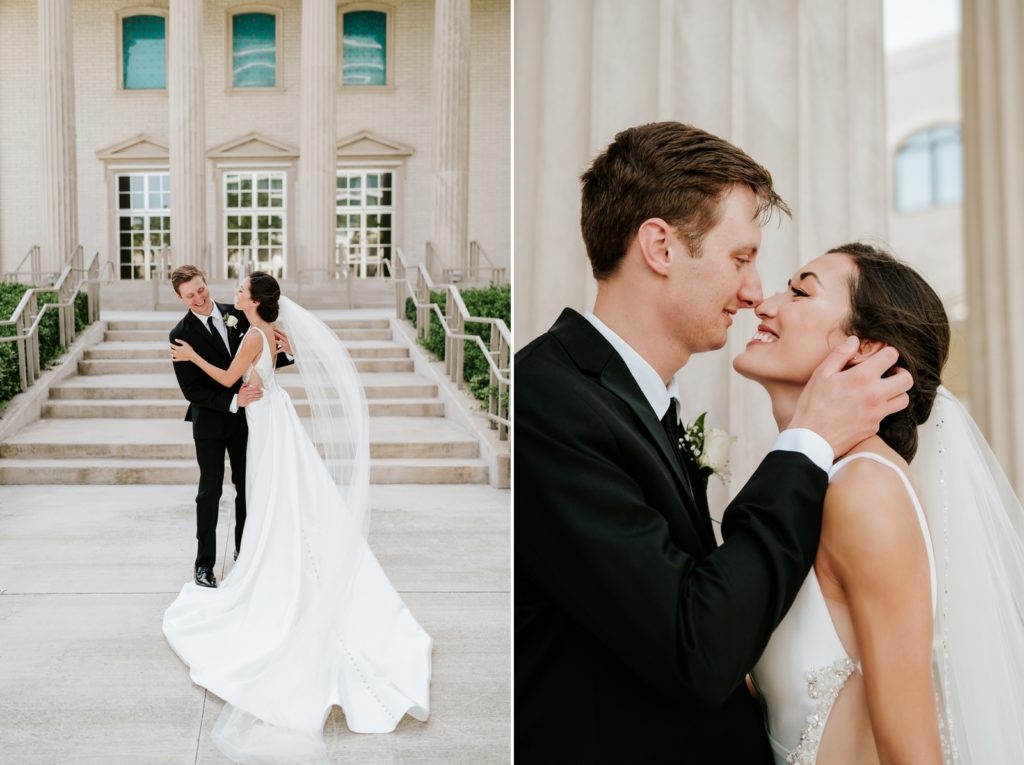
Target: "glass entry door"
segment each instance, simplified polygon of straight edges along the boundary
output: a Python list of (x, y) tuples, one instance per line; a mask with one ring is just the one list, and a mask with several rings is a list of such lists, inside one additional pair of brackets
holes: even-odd
[(336, 207), (336, 240), (340, 262), (362, 279), (369, 275), (382, 276), (390, 274), (394, 204), (393, 186), (394, 172), (376, 169), (344, 169), (337, 172)]
[(261, 270), (283, 279), (286, 270), (285, 253), (285, 173), (281, 171), (224, 172), (225, 253), (227, 278), (238, 278), (243, 261), (249, 262), (249, 270)]

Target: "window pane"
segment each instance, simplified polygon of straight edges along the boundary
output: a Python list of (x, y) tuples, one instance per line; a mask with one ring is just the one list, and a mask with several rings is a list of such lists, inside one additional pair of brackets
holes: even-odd
[(232, 82), (234, 88), (259, 87), (274, 87), (276, 83), (276, 18), (273, 14), (255, 13), (244, 13), (233, 16)]
[(345, 86), (378, 86), (386, 84), (386, 28), (387, 18), (385, 13), (373, 11), (354, 11), (343, 15), (343, 50), (342, 81)]
[(166, 51), (165, 20), (162, 16), (137, 15), (122, 19), (123, 71), (123, 88), (128, 89), (166, 89)]
[(927, 208), (931, 205), (932, 187), (930, 152), (927, 146), (913, 145), (906, 145), (897, 152), (895, 171), (895, 199), (896, 209), (900, 212), (912, 212)]
[(959, 130), (954, 129), (940, 134), (940, 138), (934, 145), (934, 161), (935, 203), (940, 204), (950, 204), (962, 202), (963, 196), (963, 174), (962, 147)]

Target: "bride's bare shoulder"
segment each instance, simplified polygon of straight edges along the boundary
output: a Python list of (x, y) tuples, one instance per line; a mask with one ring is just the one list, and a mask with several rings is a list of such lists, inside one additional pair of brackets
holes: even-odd
[(822, 551), (837, 569), (851, 569), (871, 565), (889, 566), (897, 559), (907, 559), (907, 548), (917, 548), (921, 535), (912, 499), (899, 473), (909, 474), (907, 464), (900, 456), (878, 439), (876, 444), (870, 439), (851, 453), (867, 452), (885, 458), (891, 465), (883, 464), (871, 458), (860, 458), (847, 461), (833, 477), (826, 492), (821, 541)]

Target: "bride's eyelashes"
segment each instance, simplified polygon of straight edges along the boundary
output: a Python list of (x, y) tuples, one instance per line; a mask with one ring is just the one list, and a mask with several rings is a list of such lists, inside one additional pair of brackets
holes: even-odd
[(794, 297), (809, 297), (809, 293), (797, 287), (790, 285), (790, 289)]

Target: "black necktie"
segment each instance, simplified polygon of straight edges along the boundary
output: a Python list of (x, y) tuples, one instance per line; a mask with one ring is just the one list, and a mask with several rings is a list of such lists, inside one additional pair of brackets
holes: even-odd
[(677, 400), (673, 397), (665, 414), (661, 420), (662, 425), (675, 451), (678, 451), (679, 443), (681, 436), (677, 414)]
[(214, 317), (212, 315), (208, 317), (207, 322), (209, 328), (213, 336), (214, 336), (220, 341), (220, 345), (225, 348), (229, 356), (231, 355), (230, 348), (225, 344), (224, 339), (214, 324)]
[(682, 470), (684, 483), (691, 496), (694, 496), (686, 461), (682, 451), (685, 445), (681, 445), (683, 433), (678, 421), (677, 410), (677, 400), (673, 397), (668, 409), (661, 421), (663, 427), (669, 439), (674, 454)]

